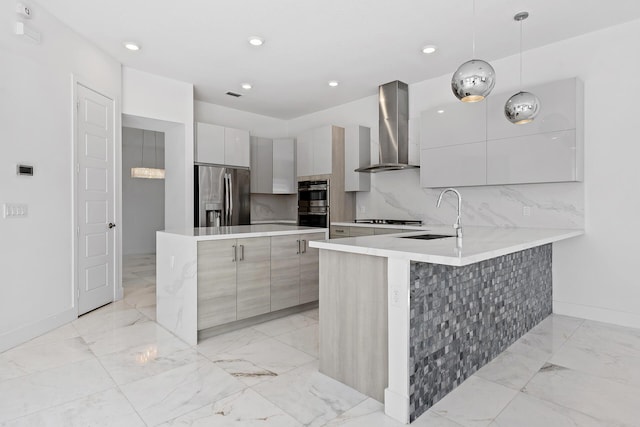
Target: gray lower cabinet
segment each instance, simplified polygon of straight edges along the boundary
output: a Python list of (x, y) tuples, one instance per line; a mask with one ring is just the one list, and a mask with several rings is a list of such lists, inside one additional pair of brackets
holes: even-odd
[(236, 320), (236, 301), (237, 297), (236, 286), (236, 239), (230, 240), (215, 240), (198, 242), (197, 303), (197, 321), (199, 330), (234, 321)]
[(302, 238), (298, 235), (285, 235), (271, 237), (271, 307), (272, 311), (278, 310), (294, 306), (300, 303), (300, 248), (299, 243)]
[(265, 313), (270, 312), (270, 237), (265, 237), (254, 238), (202, 241), (198, 242), (198, 329), (200, 330)]
[(309, 233), (307, 234), (202, 241), (198, 242), (198, 266), (197, 270), (198, 330), (205, 329), (318, 300), (319, 284), (319, 250), (308, 246), (310, 240), (324, 240), (324, 233)]
[(238, 253), (237, 262), (237, 320), (243, 319), (266, 313), (271, 310), (270, 303), (270, 237), (257, 237), (255, 238), (237, 239), (237, 249)]
[(309, 247), (309, 240), (323, 240), (325, 236), (319, 237), (317, 233), (313, 234), (306, 234), (300, 235), (301, 241), (300, 268), (300, 303), (302, 304), (319, 300), (319, 249)]
[(271, 310), (274, 311), (318, 300), (318, 286), (319, 254), (318, 249), (309, 247), (309, 240), (323, 240), (325, 236), (314, 233), (310, 234), (275, 236), (271, 238)]

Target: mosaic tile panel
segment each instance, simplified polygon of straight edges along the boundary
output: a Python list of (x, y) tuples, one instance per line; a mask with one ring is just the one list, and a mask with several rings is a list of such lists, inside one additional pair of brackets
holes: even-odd
[(410, 417), (412, 421), (479, 369), (490, 361), (552, 312), (552, 246), (550, 244), (510, 254), (462, 267), (415, 262), (411, 262), (410, 307)]

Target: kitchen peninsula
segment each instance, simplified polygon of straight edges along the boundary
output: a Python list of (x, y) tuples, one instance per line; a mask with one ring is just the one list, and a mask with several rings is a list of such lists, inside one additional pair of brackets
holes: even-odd
[(454, 236), (424, 240), (411, 237), (424, 234), (453, 236), (452, 227), (440, 226), (419, 232), (346, 238), (311, 243), (320, 253), (320, 371), (384, 403), (387, 415), (405, 423), (412, 421), (552, 312), (552, 243), (581, 235), (583, 230), (539, 229), (500, 229), (484, 227), (466, 227), (461, 246)]
[(196, 228), (184, 230), (167, 230), (157, 232), (157, 322), (190, 344), (196, 345), (199, 337), (219, 333), (317, 306), (318, 294), (318, 250), (309, 247), (309, 241), (328, 239), (328, 230), (324, 228), (299, 227), (294, 225), (261, 224), (223, 227)]

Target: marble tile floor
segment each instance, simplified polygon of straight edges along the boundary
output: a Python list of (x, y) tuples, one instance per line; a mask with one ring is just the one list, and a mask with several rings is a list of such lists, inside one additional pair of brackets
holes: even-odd
[[(393, 427), (402, 425), (383, 414), (383, 405), (318, 372), (318, 311), (311, 310), (205, 340), (196, 347), (189, 346), (155, 323), (154, 256), (137, 256), (124, 259), (124, 299), (99, 309), (30, 342), (0, 354), (0, 426), (312, 426)], [(439, 427), (488, 426), (495, 427), (640, 426), (640, 330), (552, 315), (422, 415), (411, 425)]]

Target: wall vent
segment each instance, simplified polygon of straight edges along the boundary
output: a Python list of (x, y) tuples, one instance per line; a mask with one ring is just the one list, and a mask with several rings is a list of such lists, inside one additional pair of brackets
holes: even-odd
[(243, 96), (242, 95), (234, 92), (229, 91), (225, 93), (227, 94), (225, 95), (227, 95), (238, 98), (239, 97)]

